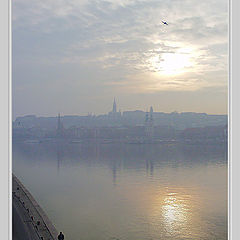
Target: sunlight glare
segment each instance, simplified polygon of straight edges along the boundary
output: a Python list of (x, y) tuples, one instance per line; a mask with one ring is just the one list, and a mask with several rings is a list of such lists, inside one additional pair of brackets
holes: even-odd
[(182, 52), (172, 53), (164, 53), (160, 56), (156, 55), (152, 57), (151, 56), (150, 63), (151, 64), (153, 69), (159, 73), (157, 74), (166, 75), (175, 75), (187, 72), (186, 68), (191, 66), (194, 64), (191, 60), (191, 55), (189, 52), (185, 52), (181, 51)]

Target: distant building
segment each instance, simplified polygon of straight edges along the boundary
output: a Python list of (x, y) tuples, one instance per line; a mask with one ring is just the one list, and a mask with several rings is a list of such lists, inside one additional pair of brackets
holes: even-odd
[(112, 113), (116, 113), (117, 111), (116, 101), (114, 97), (113, 108)]
[(57, 137), (63, 137), (64, 135), (64, 127), (61, 121), (60, 113), (58, 114), (57, 127), (57, 135), (56, 133)]
[(147, 111), (145, 117), (145, 127), (146, 137), (152, 139), (154, 135), (154, 130), (153, 115), (153, 109), (151, 105), (150, 112)]
[(193, 128), (189, 128), (182, 131), (180, 135), (181, 139), (186, 140), (184, 141), (201, 142), (207, 142), (205, 143), (212, 142), (227, 142), (226, 130), (226, 126), (209, 126), (207, 127)]
[(118, 111), (117, 113), (117, 106), (115, 98), (114, 99), (112, 111), (108, 113), (108, 115), (111, 119), (116, 120), (120, 118), (121, 118), (121, 111)]

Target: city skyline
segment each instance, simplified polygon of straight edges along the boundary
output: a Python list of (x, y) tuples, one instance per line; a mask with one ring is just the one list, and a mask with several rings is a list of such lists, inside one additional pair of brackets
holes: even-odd
[(161, 113), (168, 114), (175, 113), (179, 114), (190, 113), (198, 114), (215, 115), (228, 115), (226, 114), (208, 114), (204, 112), (181, 112), (175, 111), (167, 112), (159, 111), (155, 111), (155, 109), (153, 109), (152, 105), (150, 105), (145, 109), (121, 109), (121, 107), (119, 107), (115, 97), (114, 98), (112, 104), (112, 108), (107, 110), (106, 112), (97, 114), (93, 112), (88, 112), (84, 114), (66, 114), (59, 112), (57, 112), (51, 116), (38, 115), (34, 114), (31, 113), (19, 116), (15, 116), (17, 117), (13, 118), (14, 122), (17, 118), (22, 117), (28, 116), (45, 117), (53, 117), (76, 116), (108, 116), (114, 116), (121, 117), (122, 114), (126, 112), (142, 112), (147, 114), (148, 113)]
[[(13, 118), (28, 114), (51, 116), (59, 112), (69, 115), (84, 115), (89, 112), (93, 112), (98, 115), (109, 111), (111, 107), (110, 102), (114, 97), (121, 102), (121, 109), (129, 110), (138, 109), (144, 110), (152, 105), (155, 111), (170, 112), (204, 112), (210, 114), (227, 114), (228, 68), (228, 2), (224, 0), (218, 1), (196, 1), (180, 0), (168, 1), (124, 0), (116, 2), (111, 0), (103, 1), (81, 1), (71, 0), (67, 2), (21, 0), (13, 4), (12, 30), (13, 38)], [(164, 25), (161, 21), (167, 21), (169, 25)]]

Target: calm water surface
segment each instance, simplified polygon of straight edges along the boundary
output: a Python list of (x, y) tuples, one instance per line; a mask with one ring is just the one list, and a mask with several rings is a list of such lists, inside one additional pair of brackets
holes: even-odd
[(120, 144), (66, 144), (60, 143), (19, 144), (13, 143), (13, 171), (22, 182), (30, 191), (46, 212), (58, 230), (64, 232), (66, 240), (108, 240), (112, 239), (127, 240), (183, 240), (187, 239), (202, 240), (227, 240), (227, 169), (226, 148), (222, 145), (162, 145), (154, 144), (150, 145)]

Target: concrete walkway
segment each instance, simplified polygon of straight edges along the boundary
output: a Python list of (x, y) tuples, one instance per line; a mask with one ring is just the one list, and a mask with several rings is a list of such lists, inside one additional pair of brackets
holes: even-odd
[(23, 185), (13, 174), (12, 198), (13, 200), (13, 239), (16, 240), (23, 240), (21, 239), (28, 240), (53, 240), (57, 239), (58, 232), (49, 219), (43, 210), (27, 189)]
[(12, 220), (13, 234), (13, 240), (39, 240), (40, 238), (37, 234), (36, 229), (35, 231), (34, 226), (29, 215), (27, 211), (22, 205), (20, 201), (15, 197), (17, 196), (13, 196), (12, 201), (13, 206), (12, 211), (13, 216)]

